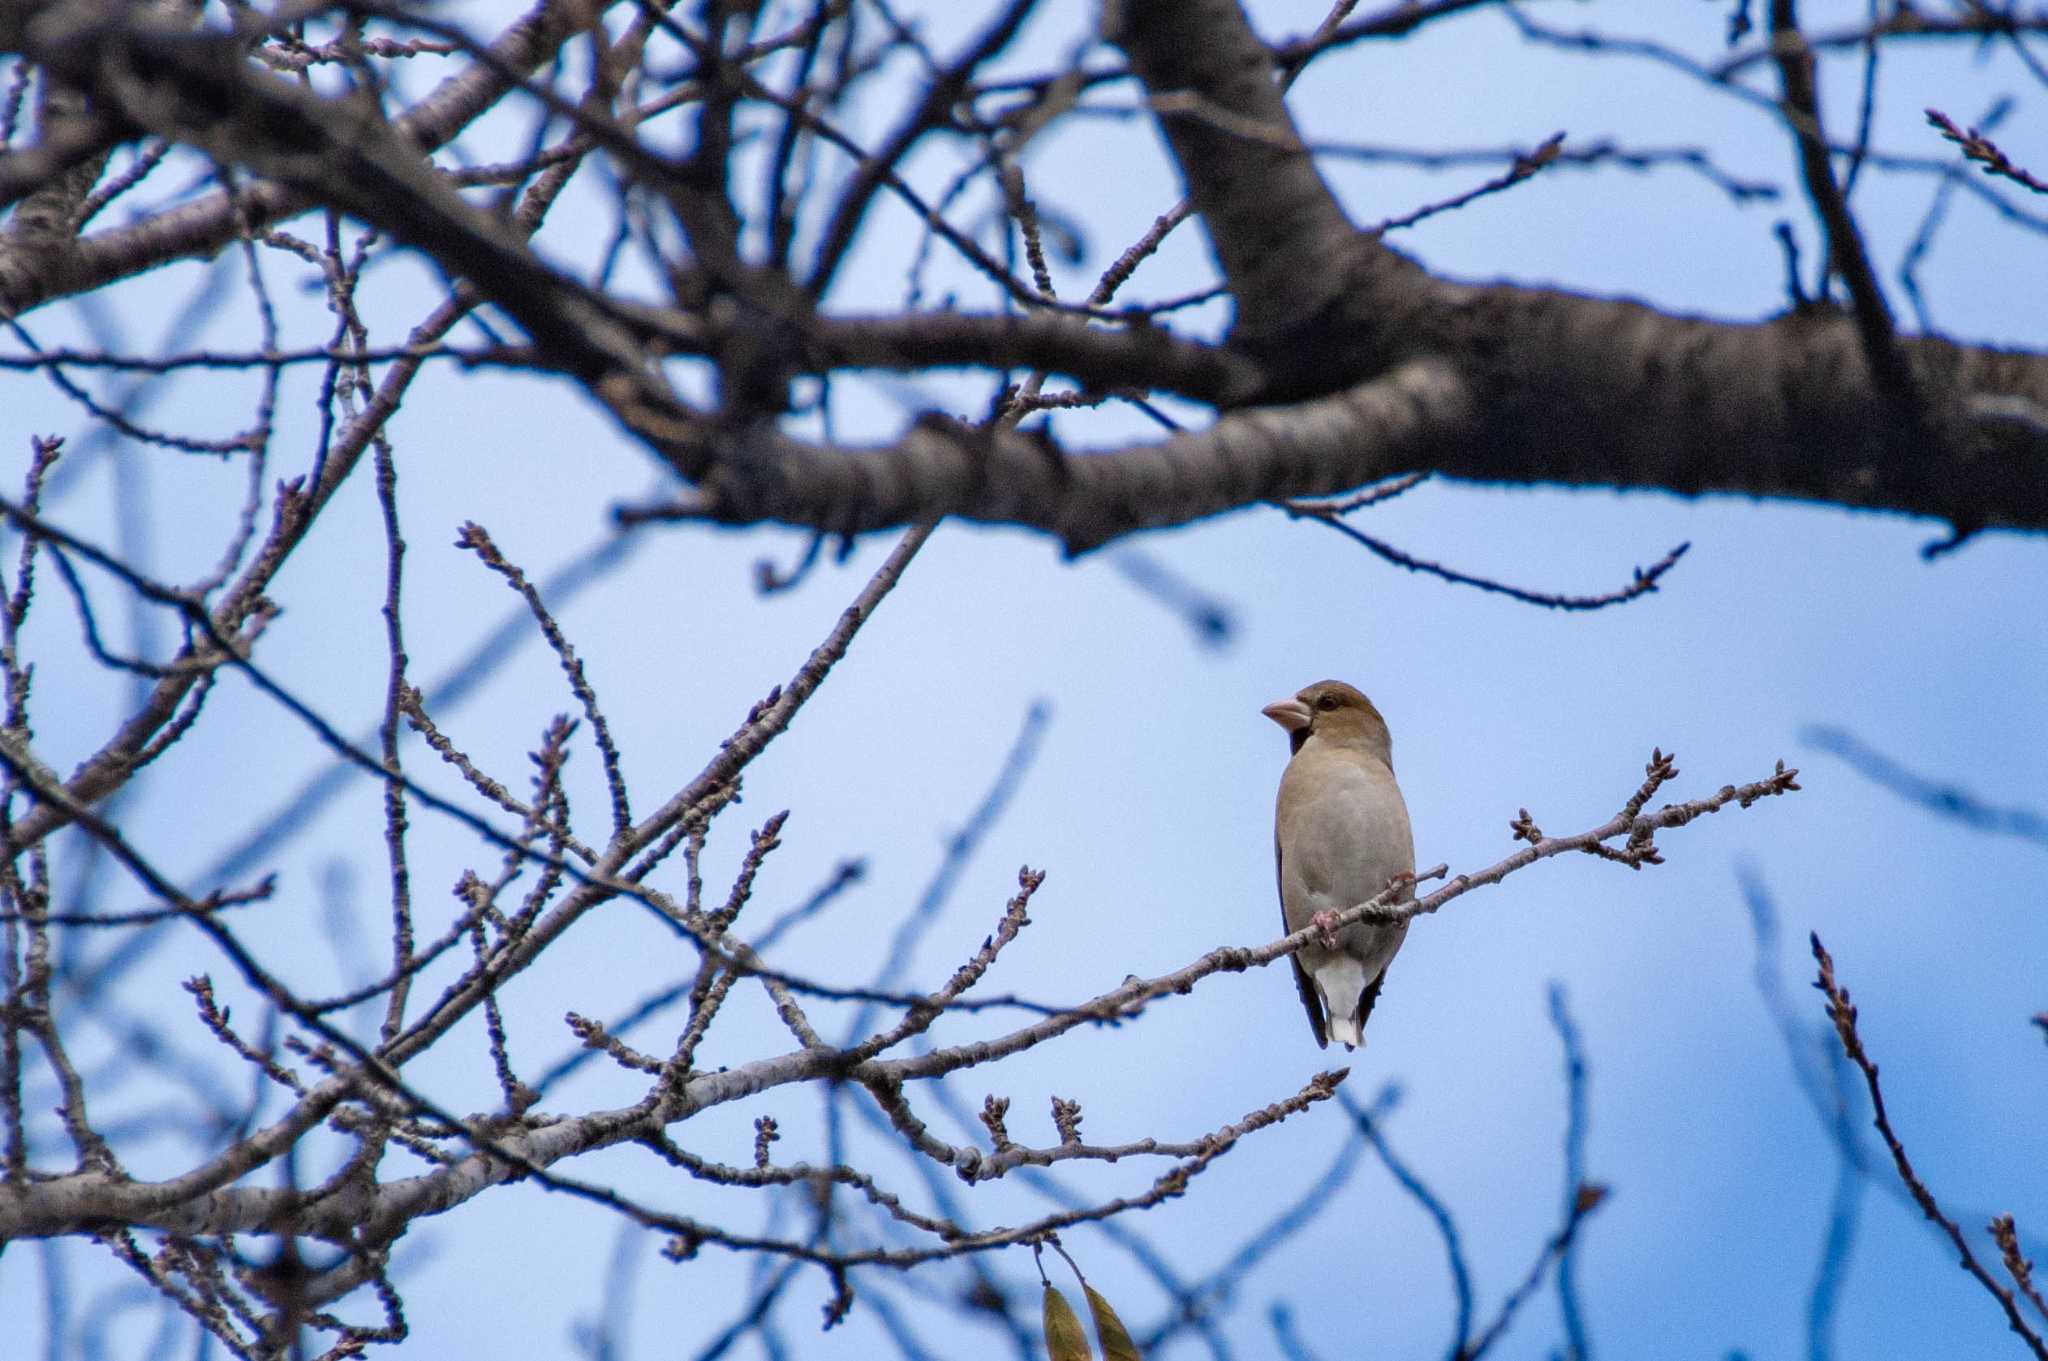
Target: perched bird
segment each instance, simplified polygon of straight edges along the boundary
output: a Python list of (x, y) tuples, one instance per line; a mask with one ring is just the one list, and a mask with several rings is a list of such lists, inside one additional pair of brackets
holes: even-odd
[(1406, 936), (1407, 922), (1384, 926), (1358, 921), (1333, 932), (1334, 914), (1373, 899), (1400, 880), (1399, 902), (1413, 899), (1414, 849), (1408, 813), (1392, 769), (1390, 735), (1384, 719), (1365, 694), (1346, 683), (1325, 680), (1261, 711), (1289, 732), (1293, 754), (1279, 785), (1275, 827), (1276, 868), (1285, 930), (1290, 933), (1316, 925), (1321, 934), (1292, 956), (1295, 980), (1319, 1048), (1337, 1040), (1350, 1048), (1364, 1043), (1363, 1028), (1381, 990), (1386, 969)]

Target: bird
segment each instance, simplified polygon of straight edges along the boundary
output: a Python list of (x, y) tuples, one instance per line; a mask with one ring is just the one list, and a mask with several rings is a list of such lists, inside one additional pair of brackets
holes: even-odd
[(1284, 925), (1288, 934), (1316, 925), (1320, 933), (1292, 956), (1294, 978), (1319, 1049), (1336, 1040), (1350, 1049), (1363, 1044), (1365, 1023), (1379, 997), (1387, 968), (1406, 937), (1408, 923), (1355, 922), (1333, 931), (1334, 915), (1398, 886), (1396, 901), (1412, 901), (1414, 884), (1413, 838), (1408, 812), (1392, 768), (1390, 732), (1384, 718), (1366, 695), (1347, 683), (1325, 679), (1261, 710), (1289, 733), (1292, 755), (1279, 784), (1275, 820), (1276, 871)]

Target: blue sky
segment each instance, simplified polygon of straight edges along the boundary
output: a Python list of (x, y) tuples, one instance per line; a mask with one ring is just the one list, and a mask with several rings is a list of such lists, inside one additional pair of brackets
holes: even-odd
[[(1505, 856), (1517, 808), (1559, 833), (1611, 817), (1654, 746), (1679, 753), (1678, 799), (1800, 765), (1805, 792), (1664, 835), (1668, 864), (1637, 873), (1584, 857), (1545, 862), (1415, 925), (1345, 1090), (1362, 1100), (1398, 1083), (1386, 1137), (1458, 1215), (1486, 1317), (1557, 1222), (1565, 1090), (1548, 989), (1563, 985), (1590, 1064), (1587, 1174), (1613, 1191), (1581, 1239), (1577, 1282), (1595, 1349), (1610, 1355), (1798, 1357), (1836, 1163), (1758, 988), (1745, 873), (1776, 902), (1786, 995), (1806, 1023), (1822, 1020), (1803, 941), (1818, 930), (1860, 1005), (1895, 1124), (1930, 1186), (1974, 1227), (2001, 1209), (2048, 1242), (2048, 1056), (2027, 1017), (2048, 1007), (2041, 846), (1931, 818), (1802, 740), (1810, 724), (1837, 725), (1917, 771), (2006, 804), (2043, 803), (2048, 556), (2033, 538), (1991, 534), (1932, 564), (1918, 554), (1938, 526), (1811, 507), (1431, 484), (1369, 514), (1365, 527), (1420, 555), (1541, 590), (1605, 592), (1682, 540), (1693, 549), (1654, 596), (1591, 616), (1546, 612), (1387, 567), (1326, 530), (1259, 508), (1139, 541), (1136, 548), (1229, 607), (1233, 636), (1211, 648), (1100, 553), (1071, 562), (1033, 534), (945, 525), (716, 830), (705, 867), (715, 892), (769, 812), (793, 810), (750, 913), (763, 922), (859, 854), (866, 882), (779, 949), (781, 968), (846, 983), (869, 977), (1036, 703), (1050, 712), (1034, 761), (969, 859), (904, 978), (934, 984), (982, 940), (1026, 863), (1050, 872), (991, 989), (1072, 999), (1275, 933), (1270, 808), (1287, 745), (1258, 707), (1326, 675), (1358, 683), (1388, 716), (1422, 863), (1474, 870)], [(1780, 218), (1818, 255), (1785, 135), (1762, 113), (1646, 62), (1528, 50), (1499, 15), (1479, 15), (1409, 43), (1335, 53), (1300, 82), (1293, 105), (1312, 138), (1426, 146), (1531, 145), (1549, 134), (1710, 148), (1724, 169), (1783, 185), (1787, 198), (1742, 208), (1683, 171), (1560, 170), (1398, 237), (1447, 275), (1556, 285), (1745, 320), (1783, 306)], [(608, 538), (608, 508), (661, 485), (650, 461), (562, 384), (440, 369), (393, 422), (409, 548), (408, 645), (420, 679), (453, 668), (515, 602), (452, 541), (472, 518), (538, 580)], [(796, 533), (656, 531), (561, 613), (616, 730), (642, 808), (688, 779), (752, 701), (793, 669), (888, 548), (879, 535), (781, 597), (754, 594), (752, 563), (802, 551)], [(1266, 968), (1157, 1004), (1139, 1025), (1075, 1035), (957, 1083), (966, 1106), (1007, 1093), (1018, 1139), (1050, 1142), (1049, 1095), (1080, 1099), (1091, 1139), (1192, 1138), (1290, 1092), (1337, 1057), (1312, 1049), (1285, 972)], [(595, 1313), (617, 1226), (600, 1210), (521, 1186), (417, 1226), (400, 1247), (414, 1352), (569, 1351), (572, 1320)], [(1448, 1337), (1450, 1289), (1430, 1223), (1371, 1158), (1309, 1227), (1240, 1283), (1228, 1332), (1241, 1356), (1270, 1353), (1267, 1305), (1284, 1301), (1317, 1356), (1430, 1356)], [(120, 810), (139, 846), (192, 877), (326, 763), (295, 719), (230, 679), (202, 722)], [(360, 475), (283, 577), (263, 660), (348, 732), (373, 722), (383, 687), (377, 506)], [(281, 895), (243, 928), (308, 993), (367, 977), (384, 947), (379, 791), (358, 780), (274, 853)], [(1834, 1323), (1837, 1355), (2014, 1356), (2017, 1341), (1878, 1167)], [(71, 431), (80, 455), (52, 515), (89, 538), (119, 543), (122, 495), (144, 509), (160, 576), (203, 572), (240, 503), (240, 469), (118, 444), (86, 455), (84, 418), (39, 380), (7, 377), (17, 465), (29, 432)], [(1174, 1202), (1131, 1222), (1191, 1278), (1216, 1265), (1335, 1155), (1349, 1131), (1330, 1104), (1245, 1142)], [(1086, 224), (1091, 251), (1060, 283), (1074, 295), (1179, 192), (1156, 136), (1137, 120), (1083, 119), (1045, 138), (1026, 167), (1040, 201)], [(615, 1015), (692, 964), (623, 905), (568, 938), (506, 996), (515, 1057), (534, 1072), (572, 1046), (560, 1014)], [(1961, 339), (2044, 346), (2041, 242), (1961, 197), (1922, 277), (1936, 322)], [(1919, 109), (1975, 119), (1999, 92), (2021, 100), (2000, 141), (2023, 165), (2048, 166), (2038, 92), (2008, 54), (1931, 45), (1886, 49), (1877, 141), (1921, 157), (1943, 154)], [(441, 718), (485, 767), (518, 782), (544, 722), (574, 703), (534, 638)], [(122, 713), (127, 689), (83, 666), (66, 597), (46, 583), (36, 614), (40, 751), (67, 771)], [(731, 1315), (748, 1266), (714, 1252), (680, 1266), (640, 1254), (628, 1355), (689, 1355)], [(757, 1113), (777, 1117), (782, 1160), (823, 1156), (816, 1095), (785, 1090), (676, 1131), (697, 1152), (743, 1162)], [(177, 981), (225, 965), (196, 938), (171, 937), (124, 985), (124, 1001), (214, 1063)], [(765, 1208), (612, 1152), (573, 1168), (663, 1206), (754, 1227)], [(1530, 6), (1563, 27), (1650, 33), (1713, 57), (1726, 7)], [(1467, 187), (1491, 173), (1339, 166), (1330, 178), (1361, 223)], [(1856, 201), (1888, 284), (1934, 181), (1870, 174)], [(914, 227), (889, 208), (848, 270), (845, 309), (897, 306)], [(1066, 1247), (1135, 1325), (1163, 1303), (1144, 1271), (1105, 1233), (1074, 1229)], [(798, 1355), (871, 1356), (883, 1332), (872, 1306), (830, 1335), (812, 1331), (828, 1287), (813, 1272), (781, 1316)], [(476, 1026), (411, 1072), (449, 1108), (486, 1109), (497, 1098)], [(243, 420), (248, 380), (198, 378), (167, 391), (152, 419), (217, 434)], [(420, 812), (413, 875), (425, 905), (480, 857), (459, 828)], [(781, 1042), (763, 1001), (743, 994), (710, 1037), (707, 1060), (739, 1063)], [(112, 294), (131, 337), (152, 336), (199, 279), (195, 267)], [(1207, 284), (1206, 253), (1190, 229), (1137, 278), (1132, 296), (1163, 297)], [(846, 381), (841, 428), (884, 435), (904, 420), (902, 386)], [(417, 319), (427, 275), (394, 260), (369, 299), (387, 334)], [(310, 376), (288, 390), (274, 478), (302, 470), (311, 450)], [(1055, 62), (1083, 23), (1076, 4), (1034, 21), (1015, 69)], [(1561, 1334), (1546, 1290), (1497, 1354), (1547, 1357)], [(1142, 417), (1111, 411), (1057, 422), (1084, 445), (1149, 436)], [(0, 1313), (12, 1317), (43, 1288), (31, 1249), (0, 1262)], [(594, 1067), (560, 1089), (562, 1109), (632, 1100), (632, 1084)], [(1029, 1188), (1003, 1184), (970, 1193), (979, 1223), (1042, 1213)], [(607, 229), (573, 202), (542, 242), (574, 259)], [(120, 1298), (112, 1267), (72, 1252), (74, 1307)], [(1078, 1168), (1069, 1182), (1096, 1196), (1142, 1190), (1156, 1168)], [(1856, 66), (1831, 59), (1821, 73), (1835, 130), (1853, 126)], [(943, 409), (979, 412), (987, 385), (935, 378), (915, 387)], [(594, 752), (580, 746), (571, 769), (579, 810), (602, 821)], [(919, 1185), (906, 1158), (861, 1135), (864, 1160), (895, 1186)], [(1255, 5), (1268, 35), (1307, 31), (1319, 6)], [(858, 1282), (900, 1308), (957, 1276)], [(133, 1171), (183, 1167), (191, 1146), (168, 1138), (131, 1157)], [(948, 1323), (928, 1335), (942, 1355), (992, 1340)], [(1805, 6), (1815, 30), (1858, 20), (1862, 5)], [(61, 309), (30, 320), (47, 344), (84, 325)], [(1036, 1277), (1021, 1249), (989, 1264), (1020, 1290)], [(255, 338), (232, 311), (205, 338), (222, 346)], [(114, 1312), (116, 1334), (139, 1350), (150, 1320)], [(164, 1095), (145, 1084), (105, 1107), (109, 1119)], [(133, 886), (102, 879), (101, 907), (136, 906)], [(413, 746), (408, 769), (446, 790), (432, 754)], [(325, 313), (308, 301), (289, 324), (317, 336)], [(927, 5), (935, 35), (966, 21)]]

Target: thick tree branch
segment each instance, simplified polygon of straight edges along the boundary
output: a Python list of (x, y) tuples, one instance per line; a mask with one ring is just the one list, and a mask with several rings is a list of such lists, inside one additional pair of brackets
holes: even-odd
[(1256, 349), (1285, 344), (1335, 305), (1351, 281), (1352, 269), (1400, 268), (1407, 262), (1355, 233), (1303, 144), (1285, 105), (1271, 51), (1255, 36), (1237, 0), (1127, 0), (1115, 8), (1122, 25), (1111, 37), (1127, 51), (1172, 149), (1236, 307), (1235, 338)]
[[(210, 257), (233, 241), (245, 222), (260, 228), (314, 207), (319, 201), (281, 184), (260, 182), (241, 186), (232, 197), (224, 191), (149, 216), (136, 223), (64, 243), (30, 248), (24, 243), (0, 244), (0, 309), (18, 316), (54, 299), (88, 292), (177, 259)], [(392, 123), (393, 131), (425, 152), (446, 144), (499, 101), (513, 88), (503, 72), (533, 70), (554, 55), (577, 28), (573, 6), (541, 0), (490, 44), (491, 62), (480, 61), (447, 80)], [(0, 50), (24, 51), (34, 19), (54, 5), (8, 5), (0, 16)], [(101, 5), (102, 17), (117, 25), (132, 7), (118, 3)]]
[(861, 449), (825, 448), (761, 429), (720, 451), (714, 470), (688, 498), (670, 505), (619, 511), (624, 524), (656, 519), (705, 519), (729, 523), (771, 519), (849, 533), (947, 515), (1040, 527), (1058, 536), (1071, 552), (1082, 552), (1135, 529), (1177, 524), (1236, 507), (1281, 497), (1334, 493), (1391, 472), (1428, 464), (1433, 444), (1472, 424), (1471, 399), (1448, 366), (1420, 362), (1336, 396), (1285, 408), (1255, 408), (1223, 417), (1211, 429), (1109, 454), (1068, 455), (1033, 431), (972, 429), (949, 421), (927, 420), (892, 446)]
[(471, 205), (429, 165), (421, 150), (361, 99), (327, 99), (249, 63), (234, 37), (146, 23), (118, 10), (111, 15), (87, 9), (73, 15), (47, 12), (27, 27), (27, 55), (91, 92), (95, 108), (153, 132), (200, 148), (223, 164), (243, 165), (269, 180), (324, 199), (425, 252), (468, 281), (521, 322), (550, 362), (601, 390), (623, 381), (631, 386), (627, 401), (665, 412), (675, 401), (650, 377), (637, 341), (588, 290), (539, 262), (516, 227)]
[(895, 316), (821, 316), (808, 325), (806, 366), (825, 373), (837, 368), (918, 370), (947, 367), (1022, 368), (1067, 376), (1091, 390), (1130, 388), (1168, 392), (1224, 408), (1246, 404), (1266, 383), (1260, 364), (1230, 349), (1182, 339), (1161, 328), (1140, 324), (1117, 328), (1090, 324), (1070, 315), (1041, 311), (1012, 316), (986, 316), (957, 313), (919, 313)]
[(1329, 397), (1225, 413), (1209, 429), (1110, 451), (1068, 454), (1043, 435), (970, 433), (949, 423), (926, 422), (884, 447), (820, 446), (764, 430), (732, 439), (696, 491), (669, 507), (624, 512), (624, 519), (693, 518), (729, 523), (775, 521), (849, 533), (948, 515), (1041, 528), (1079, 552), (1135, 530), (1172, 525), (1271, 499), (1329, 494), (1400, 472), (1434, 472), (1479, 481), (1730, 494), (1815, 501), (2012, 529), (2048, 530), (2048, 424), (1990, 420), (1986, 403), (2048, 413), (2048, 356), (1916, 339), (1899, 342), (1940, 443), (1897, 421), (1870, 376), (1858, 327), (1845, 315), (1800, 313), (1753, 326), (1674, 317), (1637, 304), (1544, 290), (1435, 284), (1410, 312), (1416, 342), (1443, 357), (1418, 359)]

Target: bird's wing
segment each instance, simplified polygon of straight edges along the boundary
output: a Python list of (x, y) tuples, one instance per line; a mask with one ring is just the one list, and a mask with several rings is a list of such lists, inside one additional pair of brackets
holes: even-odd
[(1390, 959), (1362, 995), (1359, 1002), (1356, 1018), (1361, 1034), (1380, 995), (1386, 974), (1392, 965)]
[(1315, 985), (1298, 958), (1291, 958), (1294, 979), (1312, 1027), (1312, 1033), (1319, 1048), (1328, 1048), (1327, 1029), (1320, 1000)]
[[(1319, 1048), (1327, 1048), (1328, 1040), (1324, 1015), (1317, 991), (1297, 953), (1289, 958), (1295, 983), (1311, 1024), (1313, 1036)], [(1286, 920), (1282, 846), (1276, 829), (1275, 844), (1276, 884), (1281, 904), (1283, 933), (1291, 930)]]

